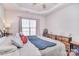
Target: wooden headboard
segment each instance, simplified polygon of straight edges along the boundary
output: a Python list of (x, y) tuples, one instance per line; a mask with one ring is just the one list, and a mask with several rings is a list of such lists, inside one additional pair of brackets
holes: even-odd
[(47, 34), (46, 37), (53, 39), (58, 40), (62, 42), (65, 42), (70, 43), (72, 41), (72, 37), (69, 37), (58, 35), (51, 34)]
[(59, 35), (55, 35), (55, 39), (63, 42), (64, 41), (70, 43), (72, 41), (72, 37), (67, 37)]

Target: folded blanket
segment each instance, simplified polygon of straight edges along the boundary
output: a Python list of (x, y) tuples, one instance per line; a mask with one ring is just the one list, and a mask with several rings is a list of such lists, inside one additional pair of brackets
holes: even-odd
[(51, 47), (56, 45), (56, 43), (51, 42), (41, 39), (36, 36), (28, 36), (29, 40), (30, 42), (31, 40), (31, 43), (35, 45), (35, 46), (41, 50), (47, 48), (47, 47)]

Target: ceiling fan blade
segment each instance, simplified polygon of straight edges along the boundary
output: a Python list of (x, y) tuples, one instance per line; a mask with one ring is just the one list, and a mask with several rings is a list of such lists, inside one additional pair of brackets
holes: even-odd
[(36, 5), (38, 3), (33, 3), (33, 5)]
[(46, 7), (46, 5), (44, 3), (43, 6), (44, 10)]

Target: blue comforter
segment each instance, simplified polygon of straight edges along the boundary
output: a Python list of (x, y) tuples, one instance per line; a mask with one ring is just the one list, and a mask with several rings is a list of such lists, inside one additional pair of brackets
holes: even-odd
[(36, 36), (28, 36), (30, 42), (35, 45), (35, 46), (41, 50), (47, 48), (48, 47), (55, 46), (57, 44), (55, 43), (44, 40), (41, 39)]

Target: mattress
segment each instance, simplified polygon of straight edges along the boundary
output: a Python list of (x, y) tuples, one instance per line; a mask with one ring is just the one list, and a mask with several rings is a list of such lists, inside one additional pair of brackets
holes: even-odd
[(67, 55), (66, 51), (65, 46), (63, 43), (53, 39), (52, 40), (48, 38), (44, 37), (40, 36), (42, 37), (38, 36), (40, 38), (44, 40), (56, 43), (56, 46), (50, 47), (47, 48), (43, 50), (39, 50), (43, 57), (44, 56), (66, 56)]

